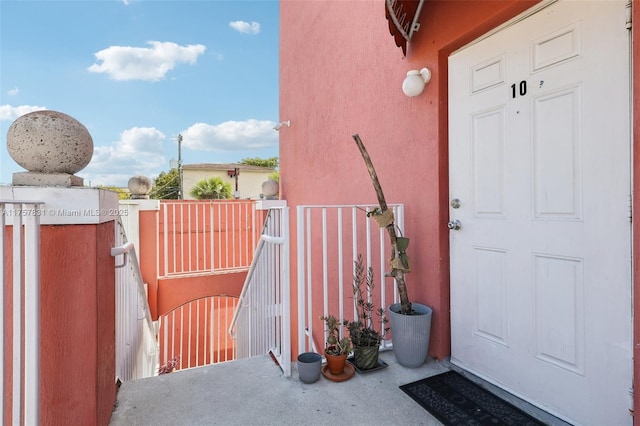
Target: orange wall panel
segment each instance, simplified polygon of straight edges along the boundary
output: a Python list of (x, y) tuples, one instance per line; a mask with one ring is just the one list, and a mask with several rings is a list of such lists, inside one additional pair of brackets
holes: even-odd
[[(108, 423), (116, 396), (115, 375), (115, 281), (114, 260), (109, 253), (114, 241), (114, 221), (97, 225), (41, 225), (40, 266), (41, 281), (40, 288), (40, 326), (41, 330), (40, 355), (40, 424), (71, 424), (102, 425)], [(4, 420), (8, 423), (11, 406), (11, 373), (5, 376), (5, 410)], [(5, 330), (11, 337), (11, 289), (6, 288)], [(6, 358), (11, 352), (11, 338), (5, 340), (7, 347)], [(6, 247), (11, 251), (10, 231), (5, 238)], [(13, 255), (9, 253), (5, 260), (10, 262)], [(5, 372), (11, 372), (11, 365), (7, 365)]]
[(139, 211), (139, 238), (140, 246), (138, 252), (140, 267), (143, 281), (148, 285), (148, 299), (152, 318), (156, 321), (158, 316), (157, 305), (158, 272), (158, 235), (159, 233), (158, 228), (159, 212), (155, 210), (149, 211)]
[(239, 296), (247, 274), (247, 271), (246, 271), (219, 274), (166, 278), (159, 279), (158, 284), (158, 315), (162, 315), (183, 304), (202, 297), (213, 295), (226, 295), (238, 297)]
[(41, 277), (42, 336), (41, 343), (41, 420), (43, 424), (107, 424), (115, 397), (115, 283), (114, 260), (109, 254), (114, 241), (114, 223), (98, 225), (43, 226), (41, 233)]

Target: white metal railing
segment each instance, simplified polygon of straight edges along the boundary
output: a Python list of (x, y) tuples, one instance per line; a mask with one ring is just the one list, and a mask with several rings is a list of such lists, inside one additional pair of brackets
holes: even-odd
[(152, 320), (145, 287), (143, 283), (135, 248), (132, 242), (128, 242), (122, 221), (119, 217), (116, 226), (115, 246), (110, 252), (116, 259), (116, 379), (127, 381), (157, 375), (158, 365), (157, 329)]
[(119, 207), (120, 219), (122, 222), (127, 241), (133, 243), (137, 253), (140, 253), (140, 207), (137, 200), (119, 200)]
[(236, 359), (236, 351), (235, 342), (227, 333), (234, 312), (238, 303), (238, 297), (222, 295), (214, 295), (200, 298), (186, 303), (161, 316), (159, 320), (160, 352), (160, 365), (165, 365), (173, 359), (177, 360), (176, 370), (180, 370), (230, 361)]
[[(2, 357), (3, 383), (8, 372), (12, 373), (11, 394), (11, 424), (39, 424), (40, 408), (39, 399), (40, 343), (40, 222), (41, 202), (27, 201), (0, 201), (0, 284), (0, 303), (3, 309), (0, 318), (0, 332), (3, 336), (0, 340), (0, 356)], [(4, 299), (4, 294), (6, 288), (11, 288), (12, 298), (12, 314), (11, 319), (13, 340), (11, 355), (5, 360), (5, 344), (7, 340), (5, 333), (6, 308), (8, 304)], [(7, 217), (12, 221), (12, 244), (9, 250), (5, 246), (6, 228), (8, 224)], [(4, 419), (5, 407), (5, 387), (0, 385), (0, 413)], [(12, 265), (8, 267), (11, 273), (5, 274), (5, 260), (12, 257)], [(6, 279), (9, 274), (12, 278), (10, 282)]]
[(291, 376), (291, 346), (290, 267), (289, 207), (279, 207), (269, 209), (265, 224), (240, 296), (239, 306), (234, 314), (233, 320), (228, 332), (237, 339), (238, 358), (244, 358), (271, 353), (282, 369), (285, 377)]
[[(323, 322), (318, 318), (322, 315), (332, 314), (341, 319), (352, 320), (357, 318), (352, 288), (354, 267), (358, 254), (362, 254), (365, 266), (373, 268), (376, 287), (373, 294), (369, 295), (376, 308), (386, 308), (398, 300), (397, 291), (393, 279), (385, 277), (390, 255), (390, 246), (385, 229), (379, 228), (376, 222), (368, 217), (367, 213), (377, 208), (377, 205), (344, 205), (340, 206), (297, 206), (297, 270), (298, 292), (298, 352), (315, 351), (324, 346), (326, 336)], [(395, 223), (401, 235), (404, 229), (404, 205), (388, 205), (394, 211)], [(391, 339), (384, 339), (381, 344), (381, 349), (391, 349)], [(318, 306), (322, 306), (321, 310), (313, 308)]]
[(173, 276), (184, 274), (209, 273), (225, 269), (249, 268), (258, 236), (258, 230), (256, 216), (256, 202), (251, 200), (162, 200), (160, 207), (160, 243), (158, 247), (159, 277)]

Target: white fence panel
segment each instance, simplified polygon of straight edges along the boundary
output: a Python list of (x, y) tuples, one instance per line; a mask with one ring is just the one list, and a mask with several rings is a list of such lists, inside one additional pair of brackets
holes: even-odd
[(160, 207), (160, 243), (158, 248), (159, 270), (159, 277), (173, 276), (185, 274), (210, 273), (217, 271), (247, 268), (250, 266), (259, 233), (256, 214), (256, 202), (251, 200), (162, 200)]
[[(392, 277), (384, 277), (389, 267), (390, 245), (385, 229), (379, 227), (373, 219), (369, 218), (368, 213), (376, 209), (378, 205), (343, 205), (341, 206), (297, 206), (297, 270), (298, 292), (298, 352), (314, 351), (322, 354), (326, 337), (323, 323), (318, 317), (331, 314), (340, 319), (351, 320), (357, 319), (352, 287), (354, 267), (358, 254), (362, 255), (365, 268), (372, 267), (376, 286), (375, 294), (369, 295), (376, 308), (385, 308), (398, 301), (397, 290)], [(394, 214), (396, 226), (401, 236), (404, 228), (404, 205), (388, 205)], [(391, 339), (384, 339), (381, 344), (381, 349), (391, 348)]]
[(152, 320), (145, 287), (143, 283), (135, 248), (133, 242), (128, 242), (123, 223), (119, 217), (116, 227), (115, 247), (111, 251), (112, 256), (116, 257), (116, 378), (122, 381), (126, 381), (149, 377), (156, 375), (158, 371), (158, 354), (157, 331), (156, 326)]
[(228, 335), (227, 331), (238, 303), (238, 298), (224, 295), (215, 295), (200, 298), (186, 303), (161, 316), (159, 329), (160, 341), (160, 362), (161, 366), (174, 365), (176, 370), (181, 370), (235, 360), (236, 352), (235, 341)]
[(291, 375), (290, 267), (289, 207), (269, 208), (262, 234), (240, 296), (240, 302), (229, 331), (237, 340), (238, 359), (270, 353), (278, 362), (287, 378)]

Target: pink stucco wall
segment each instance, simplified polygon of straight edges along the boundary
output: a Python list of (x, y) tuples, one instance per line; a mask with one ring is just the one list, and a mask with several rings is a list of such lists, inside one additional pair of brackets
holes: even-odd
[[(530, 7), (539, 1), (426, 1), (421, 17), (421, 28), (410, 44), (405, 58), (388, 33), (383, 1), (281, 1), (280, 46), (280, 120), (292, 120), (292, 126), (280, 134), (280, 160), (281, 196), (293, 208), (300, 204), (373, 202), (375, 197), (364, 166), (351, 139), (351, 133), (358, 132), (369, 149), (388, 200), (406, 204), (406, 234), (412, 237), (410, 255), (413, 260), (413, 270), (408, 279), (410, 298), (433, 306), (435, 311), (430, 354), (441, 358), (450, 352), (449, 305), (449, 259), (448, 232), (444, 226), (448, 219), (447, 122), (447, 56), (453, 51)], [(633, 80), (633, 211), (640, 209), (640, 149), (638, 145), (640, 130), (640, 83), (635, 70)], [(640, 359), (640, 250), (640, 223), (635, 219), (633, 226), (634, 359)], [(406, 71), (425, 66), (433, 71), (432, 81), (421, 96), (409, 99), (402, 94), (400, 87)], [(633, 29), (632, 68), (638, 70), (640, 61), (640, 33)], [(640, 22), (640, 1), (633, 0), (633, 23)], [(634, 382), (640, 382), (640, 367), (637, 361), (634, 367)], [(634, 392), (634, 406), (640, 406), (640, 392)], [(640, 424), (637, 416), (633, 424)]]
[[(280, 132), (280, 156), (281, 196), (293, 208), (301, 204), (376, 203), (376, 196), (363, 161), (351, 136), (358, 132), (369, 151), (388, 202), (406, 205), (405, 234), (411, 238), (412, 272), (406, 277), (410, 300), (434, 307), (430, 350), (430, 355), (441, 358), (450, 352), (448, 228), (447, 109), (447, 57), (449, 53), (533, 5), (537, 1), (427, 1), (422, 13), (421, 28), (408, 48), (406, 58), (396, 46), (388, 30), (383, 1), (317, 1), (310, 2), (281, 1), (280, 46), (280, 120), (291, 120), (291, 127)], [(429, 67), (433, 73), (431, 81), (421, 96), (410, 99), (403, 94), (401, 86), (407, 70)], [(297, 272), (292, 260), (292, 277)]]

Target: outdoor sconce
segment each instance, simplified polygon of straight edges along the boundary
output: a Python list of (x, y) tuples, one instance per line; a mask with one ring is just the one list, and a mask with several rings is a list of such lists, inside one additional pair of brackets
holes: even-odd
[(420, 95), (423, 91), (426, 85), (431, 79), (431, 71), (427, 68), (422, 68), (420, 71), (416, 70), (412, 70), (407, 72), (407, 76), (403, 82), (402, 89), (405, 95), (409, 97), (414, 97)]
[(283, 121), (276, 124), (273, 128), (276, 131), (278, 131), (285, 125), (290, 128), (291, 122), (290, 120), (286, 120), (288, 121)]

